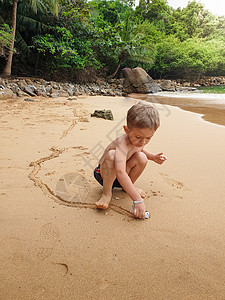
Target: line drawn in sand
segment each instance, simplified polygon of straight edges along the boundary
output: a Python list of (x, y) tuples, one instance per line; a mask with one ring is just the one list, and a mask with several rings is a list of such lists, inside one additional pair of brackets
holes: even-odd
[[(41, 178), (38, 175), (42, 165), (47, 161), (58, 158), (62, 153), (66, 152), (69, 148), (60, 149), (53, 147), (49, 149), (52, 153), (48, 156), (41, 158), (36, 161), (30, 163), (30, 167), (33, 167), (33, 169), (28, 176), (34, 183), (37, 186), (43, 191), (43, 193), (52, 199), (59, 204), (72, 207), (86, 208), (97, 209), (94, 203), (89, 202), (85, 202), (84, 199), (88, 199), (90, 196), (90, 187), (87, 179), (82, 175), (78, 173), (69, 173), (65, 174), (57, 181), (55, 191), (49, 187), (47, 183), (43, 182)], [(133, 217), (133, 214), (128, 210), (114, 204), (110, 204), (110, 209), (122, 215)], [(79, 147), (72, 147), (71, 149), (87, 150), (85, 148), (77, 146)]]
[(60, 139), (61, 139), (65, 138), (71, 130), (75, 127), (78, 122), (89, 122), (87, 116), (86, 117), (86, 112), (84, 111), (79, 112), (79, 114), (78, 114), (76, 109), (73, 109), (74, 120), (73, 118), (70, 127), (63, 131), (62, 137), (61, 135)]

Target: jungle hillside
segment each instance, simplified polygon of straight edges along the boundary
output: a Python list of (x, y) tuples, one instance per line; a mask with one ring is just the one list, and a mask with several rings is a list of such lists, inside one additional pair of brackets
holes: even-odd
[(109, 78), (120, 77), (122, 69), (126, 67), (133, 68), (138, 66), (143, 68), (154, 78), (174, 79), (179, 78), (194, 80), (203, 76), (225, 76), (225, 16), (219, 17), (206, 10), (203, 4), (196, 1), (190, 1), (186, 7), (175, 9), (169, 6), (166, 0), (140, 0), (139, 5), (135, 6), (133, 0), (94, 0), (90, 1), (82, 0), (73, 1), (65, 0), (0, 0), (0, 73), (2, 77), (19, 76), (41, 77), (51, 80), (64, 80), (76, 82), (82, 82), (93, 81), (96, 77)]

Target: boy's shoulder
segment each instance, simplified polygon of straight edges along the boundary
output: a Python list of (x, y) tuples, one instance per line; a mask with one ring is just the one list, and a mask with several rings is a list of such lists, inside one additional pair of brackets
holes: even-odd
[(128, 141), (127, 135), (125, 134), (123, 135), (122, 135), (116, 138), (114, 142), (116, 143), (114, 144), (121, 145), (121, 144), (128, 145), (129, 144)]
[(132, 152), (134, 148), (135, 149), (137, 150), (133, 152), (139, 151), (130, 141), (127, 135), (128, 134), (125, 134), (123, 135), (119, 137), (114, 141), (116, 146), (116, 147), (121, 148), (122, 148), (124, 152), (125, 151), (127, 152), (131, 150), (132, 148)]

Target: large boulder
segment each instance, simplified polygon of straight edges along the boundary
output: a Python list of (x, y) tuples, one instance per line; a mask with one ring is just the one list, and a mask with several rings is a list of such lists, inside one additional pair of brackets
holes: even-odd
[(123, 75), (125, 79), (123, 84), (124, 88), (125, 93), (153, 93), (160, 92), (161, 90), (160, 86), (154, 82), (152, 78), (149, 76), (145, 70), (139, 67), (133, 68), (135, 69), (125, 68), (123, 70)]

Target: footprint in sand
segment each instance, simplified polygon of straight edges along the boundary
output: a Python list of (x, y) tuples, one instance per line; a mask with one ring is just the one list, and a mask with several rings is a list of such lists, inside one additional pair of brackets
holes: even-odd
[(51, 256), (52, 253), (54, 248), (57, 246), (60, 241), (60, 237), (58, 228), (55, 226), (50, 222), (51, 223), (47, 223), (40, 228), (40, 233), (39, 231), (40, 237), (40, 241), (41, 247), (39, 247), (37, 254), (37, 261), (42, 261), (48, 257)]
[(43, 244), (44, 246), (45, 244), (45, 248), (51, 248), (56, 244), (58, 243), (59, 237), (59, 233), (58, 228), (51, 223), (48, 223), (44, 225), (41, 227), (39, 234), (40, 233), (41, 240)]

